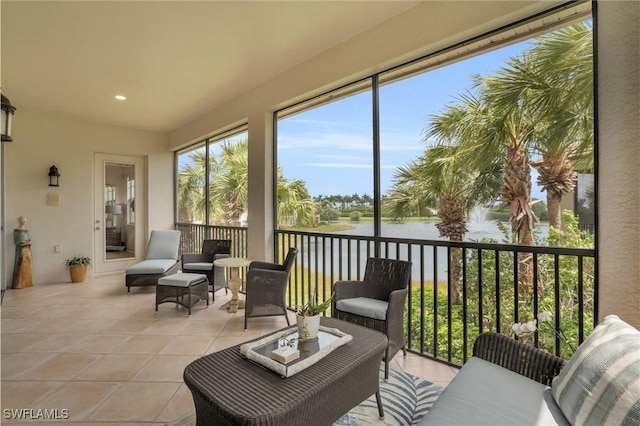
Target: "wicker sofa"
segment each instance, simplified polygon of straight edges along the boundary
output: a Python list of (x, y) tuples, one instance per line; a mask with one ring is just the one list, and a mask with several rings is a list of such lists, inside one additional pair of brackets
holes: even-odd
[(640, 424), (640, 332), (614, 315), (609, 315), (598, 325), (567, 362), (560, 358), (504, 335), (489, 333), (482, 333), (474, 343), (473, 354), (438, 398), (420, 424), (426, 425), (579, 425)]
[[(493, 333), (483, 333), (475, 340), (472, 358), (468, 360), (437, 400), (421, 424), (426, 425), (524, 425), (528, 424), (561, 425), (569, 424), (564, 417), (550, 395), (549, 386), (553, 377), (558, 374), (564, 363), (562, 359), (506, 336)], [(532, 419), (536, 419), (537, 423), (532, 423)]]

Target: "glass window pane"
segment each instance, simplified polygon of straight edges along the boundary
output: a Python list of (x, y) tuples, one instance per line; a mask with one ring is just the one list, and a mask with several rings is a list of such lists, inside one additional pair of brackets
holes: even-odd
[(178, 162), (178, 183), (177, 187), (178, 193), (178, 222), (183, 223), (197, 223), (201, 224), (205, 223), (205, 173), (206, 163), (205, 146), (202, 144), (186, 151), (178, 153), (177, 164)]
[(209, 191), (210, 200), (209, 221), (211, 225), (247, 226), (248, 212), (247, 207), (248, 191), (248, 134), (246, 130), (239, 133), (209, 142), (209, 174), (210, 178)]
[[(550, 212), (573, 208), (571, 173), (593, 169), (593, 124), (591, 22), (587, 20), (523, 41), (428, 70), (417, 62), (381, 75), (380, 99), (382, 224), (382, 236), (408, 238), (478, 241), (484, 239), (502, 241), (506, 238), (525, 245), (546, 245), (549, 227), (561, 228), (560, 214), (554, 217)], [(532, 203), (531, 210), (540, 219), (528, 242), (521, 232), (506, 235), (497, 222), (503, 222), (510, 231), (510, 211), (521, 197)], [(525, 158), (520, 167), (516, 158)], [(571, 61), (563, 60), (571, 54)]]
[(278, 193), (277, 224), (279, 228), (293, 228), (319, 232), (336, 232), (363, 235), (373, 235), (373, 142), (371, 110), (372, 95), (369, 81), (326, 95), (324, 103), (317, 102), (314, 108), (288, 115), (286, 111), (280, 113), (277, 127)]

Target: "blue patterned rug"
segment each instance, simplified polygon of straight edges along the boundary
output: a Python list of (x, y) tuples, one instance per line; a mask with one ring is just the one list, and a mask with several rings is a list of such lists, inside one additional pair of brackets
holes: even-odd
[[(385, 416), (383, 420), (379, 420), (375, 395), (364, 401), (335, 422), (333, 426), (364, 426), (368, 425), (393, 426), (404, 426), (417, 424), (428, 411), (443, 389), (432, 383), (407, 373), (391, 370), (389, 379), (384, 381), (384, 368), (380, 369), (380, 387)], [(167, 426), (195, 426), (195, 413), (191, 413), (176, 421)]]

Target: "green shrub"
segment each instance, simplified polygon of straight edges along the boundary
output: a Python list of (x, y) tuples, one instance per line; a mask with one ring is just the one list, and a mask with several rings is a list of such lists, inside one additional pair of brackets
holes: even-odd
[[(513, 253), (500, 251), (498, 261), (500, 273), (497, 281), (495, 271), (495, 251), (483, 250), (479, 260), (477, 250), (467, 250), (466, 269), (466, 286), (462, 289), (465, 296), (458, 305), (449, 305), (445, 283), (439, 285), (434, 313), (434, 290), (429, 286), (425, 286), (423, 292), (418, 288), (412, 288), (407, 312), (411, 317), (407, 332), (410, 338), (408, 345), (412, 349), (450, 359), (454, 362), (461, 363), (470, 356), (473, 342), (480, 332), (493, 331), (512, 336), (512, 323), (535, 319), (533, 293), (518, 292), (516, 319), (513, 271)], [(579, 321), (583, 321), (585, 338), (592, 331), (594, 320), (594, 258), (583, 258), (583, 313), (580, 319), (579, 304), (578, 259), (574, 256), (558, 256), (559, 277), (558, 281), (560, 318), (552, 318), (550, 325), (563, 331), (574, 348), (578, 346)], [(593, 235), (579, 231), (575, 217), (569, 212), (564, 212), (563, 221), (566, 231), (550, 229), (548, 239), (537, 241), (537, 245), (547, 245), (555, 247), (593, 248)], [(537, 313), (547, 311), (555, 315), (556, 287), (553, 255), (538, 255), (538, 299)], [(551, 353), (556, 353), (556, 340), (554, 334), (538, 333), (538, 346)], [(574, 351), (560, 339), (560, 355), (567, 360)], [(438, 349), (434, 347), (433, 331), (437, 320)], [(511, 235), (503, 224), (502, 229), (505, 241), (511, 241)], [(424, 345), (420, 347), (421, 323), (424, 331)], [(465, 322), (467, 326), (466, 347), (463, 333)], [(449, 332), (451, 336), (451, 354), (448, 353)], [(420, 304), (422, 300), (424, 317), (420, 318)], [(481, 289), (483, 298), (479, 303)], [(482, 274), (478, 274), (481, 264)]]

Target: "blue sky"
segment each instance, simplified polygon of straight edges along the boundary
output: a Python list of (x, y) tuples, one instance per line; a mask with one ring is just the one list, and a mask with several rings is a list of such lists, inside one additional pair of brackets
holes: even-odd
[[(278, 126), (278, 163), (282, 166), (287, 179), (303, 179), (312, 196), (336, 194), (373, 194), (372, 155), (371, 92), (366, 92), (280, 120)], [(380, 87), (381, 145), (381, 187), (383, 194), (390, 188), (395, 169), (420, 155), (427, 145), (422, 139), (422, 134), (430, 115), (436, 114), (472, 86), (471, 75), (478, 74), (485, 76), (503, 66), (506, 59), (520, 53), (529, 46), (528, 41), (497, 50), (451, 65)], [(537, 176), (533, 170), (533, 197), (546, 199), (546, 194), (541, 193), (535, 182)]]

